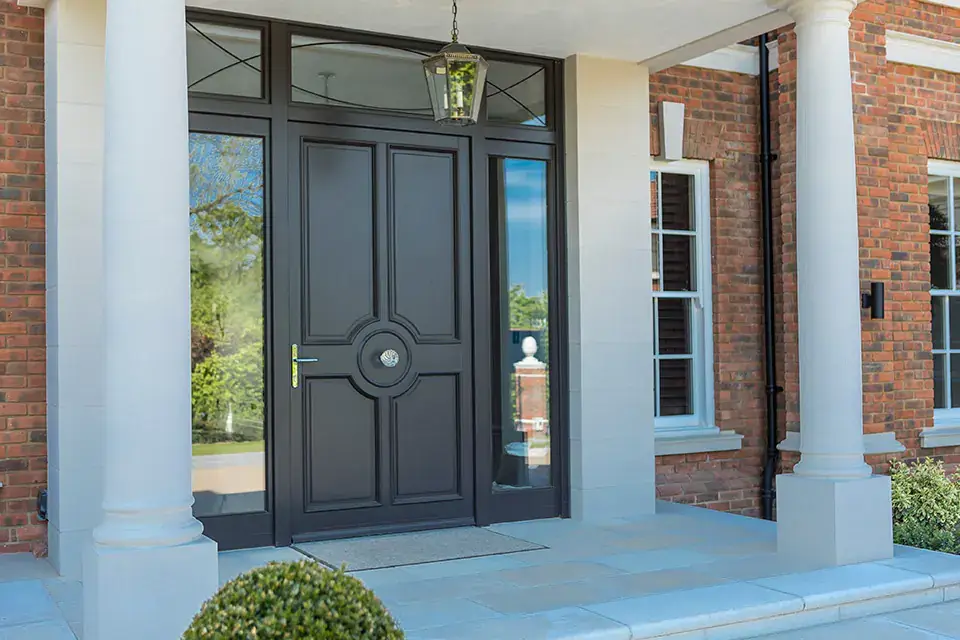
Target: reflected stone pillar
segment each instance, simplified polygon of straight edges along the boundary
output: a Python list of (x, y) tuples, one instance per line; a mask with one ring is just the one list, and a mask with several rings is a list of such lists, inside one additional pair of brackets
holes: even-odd
[(846, 564), (892, 557), (893, 549), (889, 477), (874, 475), (864, 459), (858, 212), (848, 19), (858, 0), (779, 0), (771, 4), (789, 13), (796, 21), (797, 49), (797, 158), (796, 165), (799, 364), (800, 368), (800, 460), (792, 474), (777, 477), (778, 546), (783, 553), (829, 564)]
[(184, 0), (108, 0), (106, 14), (106, 56), (103, 243), (105, 291), (105, 382), (104, 519), (93, 533), (94, 543), (84, 559), (84, 636), (98, 640), (167, 640), (179, 638), (202, 603), (218, 587), (217, 544), (202, 536), (202, 525), (192, 515), (191, 464), (188, 130)]

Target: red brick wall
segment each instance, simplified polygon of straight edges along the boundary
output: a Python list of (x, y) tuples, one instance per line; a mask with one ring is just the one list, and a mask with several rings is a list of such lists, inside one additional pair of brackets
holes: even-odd
[[(960, 75), (886, 62), (886, 29), (954, 42), (960, 41), (960, 10), (909, 0), (869, 0), (860, 4), (851, 18), (851, 52), (861, 248), (861, 278), (865, 290), (873, 280), (886, 283), (886, 320), (872, 320), (864, 311), (863, 334), (864, 433), (893, 432), (907, 449), (903, 454), (868, 456), (877, 471), (885, 473), (890, 457), (941, 456), (951, 466), (960, 466), (960, 448), (920, 449), (920, 430), (933, 426), (933, 384), (927, 196), (927, 157), (960, 160)], [(687, 111), (686, 156), (711, 160), (716, 424), (744, 435), (742, 451), (660, 457), (657, 461), (658, 494), (661, 498), (750, 514), (758, 511), (764, 440), (761, 259), (757, 161), (757, 77), (679, 66), (651, 76), (652, 153), (657, 154), (656, 105), (661, 100), (684, 101)], [(796, 39), (791, 27), (778, 32), (779, 66), (771, 73), (774, 151), (780, 155), (775, 167), (774, 211), (778, 378), (785, 391), (780, 400), (780, 432), (799, 429), (799, 383), (795, 249), (796, 85)], [(719, 148), (703, 153), (702, 128), (712, 123), (720, 141)], [(781, 469), (790, 471), (798, 455), (784, 454)]]
[[(935, 455), (942, 457), (952, 468), (960, 464), (960, 447), (920, 449), (920, 430), (933, 426), (934, 397), (930, 300), (930, 277), (929, 216), (927, 206), (927, 160), (932, 157), (960, 162), (956, 139), (942, 139), (941, 134), (956, 135), (960, 117), (960, 75), (888, 62), (886, 67), (887, 111), (890, 151), (888, 161), (891, 195), (888, 207), (890, 233), (883, 239), (892, 254), (896, 298), (887, 306), (894, 311), (888, 321), (893, 359), (893, 392), (885, 405), (898, 438), (907, 448), (904, 457)], [(914, 1), (889, 3), (883, 19), (888, 29), (956, 43), (960, 41), (960, 10)], [(881, 466), (884, 460), (874, 460), (875, 466)]]
[(686, 111), (684, 157), (710, 161), (711, 199), (711, 246), (712, 250), (716, 425), (744, 435), (741, 451), (662, 456), (657, 459), (658, 497), (718, 509), (754, 514), (759, 512), (759, 487), (763, 460), (764, 422), (761, 243), (759, 187), (759, 85), (756, 77), (689, 67), (676, 67), (651, 75), (652, 154), (658, 154), (657, 104), (663, 100), (684, 102)]
[(43, 11), (19, 7), (15, 1), (1, 0), (0, 5), (0, 483), (0, 552), (32, 551), (41, 555), (45, 550), (46, 527), (36, 519), (36, 495), (46, 483), (45, 360), (45, 269), (44, 182)]

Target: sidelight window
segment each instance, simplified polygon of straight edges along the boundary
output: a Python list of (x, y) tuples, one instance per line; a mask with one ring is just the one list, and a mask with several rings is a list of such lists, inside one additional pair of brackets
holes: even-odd
[(548, 209), (547, 198), (548, 164), (545, 160), (498, 157), (490, 160), (493, 210), (499, 212), (496, 230), (498, 237), (500, 306), (498, 319), (500, 348), (499, 387), (500, 395), (498, 424), (495, 428), (493, 446), (493, 476), (495, 489), (505, 489), (552, 486), (551, 457), (552, 441), (550, 399), (550, 305), (548, 259)]
[(652, 296), (654, 327), (654, 360), (653, 365), (656, 426), (659, 435), (682, 435), (693, 430), (714, 430), (712, 342), (708, 164), (698, 162), (678, 162), (667, 164), (656, 164), (650, 174), (651, 207)]
[(194, 512), (199, 516), (254, 512), (265, 510), (264, 280), (264, 137), (192, 132), (190, 138), (191, 355)]

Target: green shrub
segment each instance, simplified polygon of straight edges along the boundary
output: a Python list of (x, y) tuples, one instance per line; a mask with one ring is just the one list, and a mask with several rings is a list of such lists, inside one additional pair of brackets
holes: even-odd
[(893, 514), (895, 522), (915, 521), (919, 524), (941, 529), (955, 530), (960, 520), (960, 484), (956, 475), (952, 478), (947, 476), (940, 460), (928, 459), (909, 466), (901, 461), (892, 462), (891, 469)]
[(894, 524), (894, 543), (934, 551), (955, 554), (960, 554), (960, 536), (956, 531), (924, 525), (912, 520), (908, 520), (904, 522)]
[(948, 477), (940, 460), (928, 459), (909, 466), (901, 461), (895, 461), (891, 464), (892, 498), (895, 543), (936, 551), (958, 554), (960, 549), (960, 476)]
[(346, 574), (343, 569), (336, 571), (327, 570), (311, 560), (296, 562), (274, 563), (248, 572), (226, 584), (203, 606), (184, 635), (182, 640), (403, 640), (403, 633), (378, 598), (357, 579)]

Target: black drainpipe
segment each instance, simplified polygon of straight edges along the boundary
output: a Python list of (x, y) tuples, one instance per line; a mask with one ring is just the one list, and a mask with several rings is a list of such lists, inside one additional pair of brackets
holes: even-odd
[(763, 256), (763, 294), (766, 412), (766, 450), (762, 486), (762, 518), (772, 521), (775, 495), (774, 483), (779, 457), (777, 446), (778, 396), (784, 389), (777, 384), (776, 358), (774, 293), (773, 270), (773, 209), (772, 176), (773, 163), (776, 157), (771, 151), (769, 64), (768, 34), (764, 33), (759, 38), (760, 119), (762, 236)]

